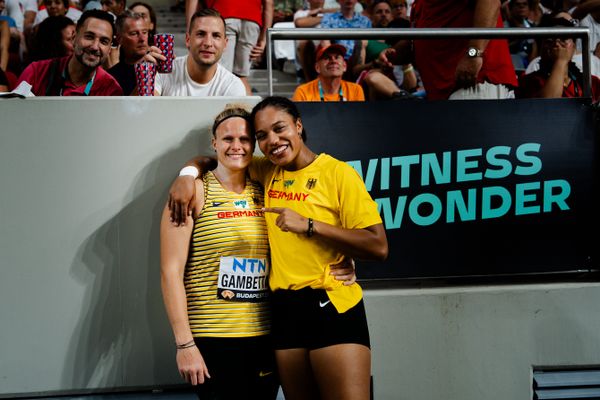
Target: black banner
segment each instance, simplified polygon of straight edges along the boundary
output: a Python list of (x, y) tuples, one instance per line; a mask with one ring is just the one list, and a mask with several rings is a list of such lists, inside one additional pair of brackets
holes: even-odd
[(359, 275), (363, 279), (444, 277), (544, 273), (597, 269), (597, 169), (598, 151), (596, 137), (595, 110), (588, 102), (576, 99), (551, 100), (477, 101), (397, 101), (362, 103), (298, 103), (308, 136), (307, 145), (316, 152), (325, 152), (354, 166), (361, 175), (372, 197), (377, 201), (388, 235), (390, 254), (386, 263), (363, 263)]

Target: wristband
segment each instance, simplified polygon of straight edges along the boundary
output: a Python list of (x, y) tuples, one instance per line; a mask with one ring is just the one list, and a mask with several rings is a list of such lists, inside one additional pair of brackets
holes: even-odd
[(182, 168), (179, 174), (179, 176), (190, 176), (194, 177), (194, 179), (198, 177), (199, 175), (199, 169), (193, 166), (187, 166), (183, 168)]
[(411, 65), (407, 67), (408, 68), (403, 69), (403, 73), (405, 74), (414, 70), (413, 66)]
[(188, 342), (183, 344), (176, 344), (176, 349), (179, 350), (188, 348), (193, 347), (196, 345), (194, 340), (192, 340)]
[(313, 220), (312, 218), (308, 218), (308, 228), (306, 234), (307, 237), (312, 237), (314, 232)]

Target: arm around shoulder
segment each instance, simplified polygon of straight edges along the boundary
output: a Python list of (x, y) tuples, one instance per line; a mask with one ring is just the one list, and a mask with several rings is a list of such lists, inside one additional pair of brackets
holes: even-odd
[(187, 162), (184, 168), (189, 167), (195, 168), (198, 172), (195, 176), (187, 175), (181, 175), (176, 178), (172, 184), (169, 190), (168, 208), (170, 211), (171, 222), (177, 226), (185, 223), (186, 220), (189, 215), (195, 216), (199, 210), (195, 207), (196, 195), (197, 195), (194, 182), (196, 177), (200, 176), (207, 171), (216, 167), (216, 159), (204, 156), (197, 156)]

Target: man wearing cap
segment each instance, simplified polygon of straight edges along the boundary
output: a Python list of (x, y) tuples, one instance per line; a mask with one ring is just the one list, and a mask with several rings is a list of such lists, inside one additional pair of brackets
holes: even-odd
[(364, 101), (365, 99), (363, 90), (361, 86), (357, 84), (343, 80), (342, 77), (347, 68), (347, 65), (344, 57), (346, 54), (346, 48), (339, 44), (333, 44), (328, 46), (320, 48), (317, 54), (315, 66), (318, 75), (317, 79), (301, 85), (297, 88), (293, 96), (293, 101)]
[(30, 64), (22, 73), (18, 80), (18, 84), (25, 81), (32, 85), (31, 92), (37, 96), (119, 96), (124, 93), (116, 80), (100, 66), (108, 56), (113, 36), (113, 19), (111, 15), (101, 10), (91, 10), (83, 13), (77, 24), (73, 55), (64, 57), (38, 61)]

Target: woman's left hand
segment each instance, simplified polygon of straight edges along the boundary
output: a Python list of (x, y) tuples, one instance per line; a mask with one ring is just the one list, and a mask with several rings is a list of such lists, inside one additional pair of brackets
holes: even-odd
[(339, 281), (343, 281), (343, 285), (346, 286), (352, 285), (357, 280), (355, 269), (355, 264), (353, 258), (345, 257), (340, 263), (336, 264), (330, 265), (330, 275), (334, 276), (335, 279)]
[(305, 234), (308, 230), (308, 219), (288, 208), (273, 207), (271, 208), (264, 208), (264, 211), (279, 214), (276, 220), (276, 224), (283, 232), (290, 232), (300, 234)]

